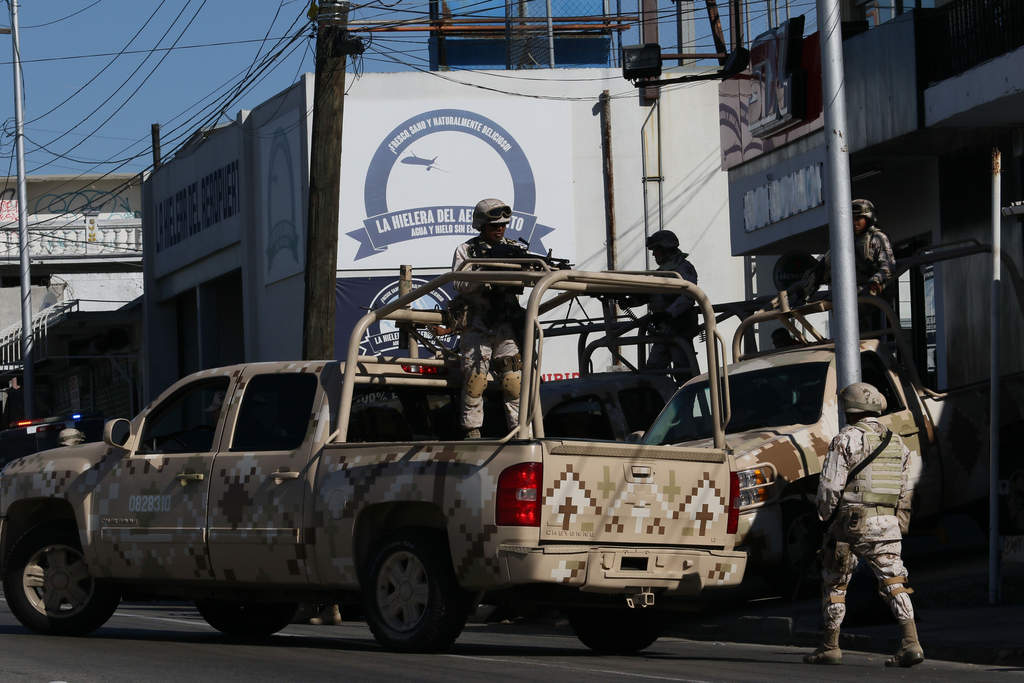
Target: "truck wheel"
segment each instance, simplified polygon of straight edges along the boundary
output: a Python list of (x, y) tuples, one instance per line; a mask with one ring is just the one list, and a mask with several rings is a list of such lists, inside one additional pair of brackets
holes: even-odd
[(34, 631), (49, 635), (84, 635), (95, 631), (109, 619), (120, 601), (120, 593), (116, 587), (93, 578), (90, 574), (83, 555), (77, 532), (73, 526), (46, 524), (35, 528), (20, 538), (12, 549), (3, 575), (3, 589), (9, 608), (23, 625)]
[(298, 608), (297, 603), (277, 603), (247, 602), (213, 599), (196, 600), (197, 608), (201, 616), (213, 627), (227, 636), (244, 639), (259, 639), (268, 637), (284, 628), (290, 623)]
[(623, 655), (634, 654), (650, 646), (659, 638), (664, 628), (665, 618), (663, 613), (637, 608), (594, 609), (581, 608), (568, 611), (568, 620), (580, 641), (588, 647), (598, 653)]
[(363, 591), (366, 619), (376, 640), (388, 649), (410, 652), (435, 652), (449, 649), (463, 629), (469, 610), (467, 595), (458, 585), (443, 535), (424, 531), (407, 531), (391, 538), (378, 546), (372, 558)]

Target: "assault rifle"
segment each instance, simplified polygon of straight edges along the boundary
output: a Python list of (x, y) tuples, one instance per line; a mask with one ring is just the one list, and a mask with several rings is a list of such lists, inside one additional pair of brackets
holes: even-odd
[[(568, 259), (554, 257), (550, 248), (546, 255), (529, 252), (529, 244), (520, 237), (515, 244), (500, 243), (492, 247), (488, 253), (486, 258), (501, 259), (513, 259), (530, 258), (542, 260), (550, 268), (561, 270), (568, 270), (572, 267)], [(535, 264), (525, 264), (524, 269), (539, 269)]]

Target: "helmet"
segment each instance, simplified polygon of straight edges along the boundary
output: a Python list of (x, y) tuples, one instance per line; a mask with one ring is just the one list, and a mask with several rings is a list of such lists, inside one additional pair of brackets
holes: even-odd
[(854, 219), (862, 216), (866, 218), (869, 226), (874, 225), (876, 220), (875, 215), (875, 211), (873, 203), (869, 200), (865, 199), (856, 199), (852, 201), (852, 214)]
[(653, 249), (656, 247), (666, 249), (676, 249), (679, 245), (679, 241), (676, 235), (672, 232), (668, 230), (659, 230), (651, 235), (646, 242), (646, 249)]
[(477, 203), (474, 209), (473, 220), (473, 228), (480, 229), (487, 224), (509, 224), (512, 211), (510, 207), (499, 199), (493, 198), (488, 198), (482, 200)]
[(83, 433), (79, 430), (75, 428), (64, 428), (59, 434), (59, 442), (63, 445), (75, 445), (84, 442), (85, 438)]
[(843, 389), (840, 395), (844, 405), (845, 413), (871, 413), (879, 415), (887, 408), (886, 398), (872, 385), (864, 382), (856, 382)]

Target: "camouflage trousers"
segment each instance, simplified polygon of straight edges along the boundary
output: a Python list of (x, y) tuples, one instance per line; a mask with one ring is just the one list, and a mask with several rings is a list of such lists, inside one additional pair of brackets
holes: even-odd
[(858, 558), (865, 560), (869, 565), (879, 585), (880, 594), (886, 599), (895, 618), (900, 621), (915, 618), (909, 593), (903, 591), (900, 584), (887, 585), (884, 580), (896, 577), (907, 577), (907, 572), (901, 558), (901, 540), (872, 540), (854, 539), (840, 540), (830, 534), (826, 534), (823, 546), (822, 568), (823, 618), (825, 628), (838, 630), (846, 614), (845, 602), (848, 584), (857, 565)]
[[(503, 325), (489, 331), (472, 326), (463, 333), (459, 343), (462, 377), (460, 422), (464, 430), (480, 428), (483, 423), (483, 393), (492, 361), (502, 360), (506, 363), (518, 358), (519, 348), (512, 331), (508, 326)], [(519, 369), (511, 370), (507, 367), (496, 370), (502, 383), (507, 428), (511, 430), (518, 424), (519, 408)]]

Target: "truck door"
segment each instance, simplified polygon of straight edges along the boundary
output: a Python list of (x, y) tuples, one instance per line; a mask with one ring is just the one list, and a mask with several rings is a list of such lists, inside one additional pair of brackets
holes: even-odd
[(223, 430), (224, 397), (229, 395), (231, 378), (225, 373), (184, 382), (143, 416), (141, 431), (131, 450), (102, 479), (92, 494), (94, 510), (99, 522), (98, 556), (103, 558), (111, 576), (129, 578), (137, 577), (187, 580), (212, 579), (204, 541), (204, 531), (214, 451)]
[(227, 430), (224, 446), (216, 456), (210, 492), (208, 545), (213, 571), (220, 581), (269, 584), (304, 583), (308, 581), (306, 543), (313, 540), (303, 536), (312, 525), (304, 522), (307, 502), (315, 470), (310, 461), (317, 434), (328, 428), (329, 418), (326, 411), (320, 416), (322, 392), (318, 392), (319, 368), (300, 370), (290, 372), (259, 372), (259, 368), (245, 369), (227, 419), (232, 428)]

